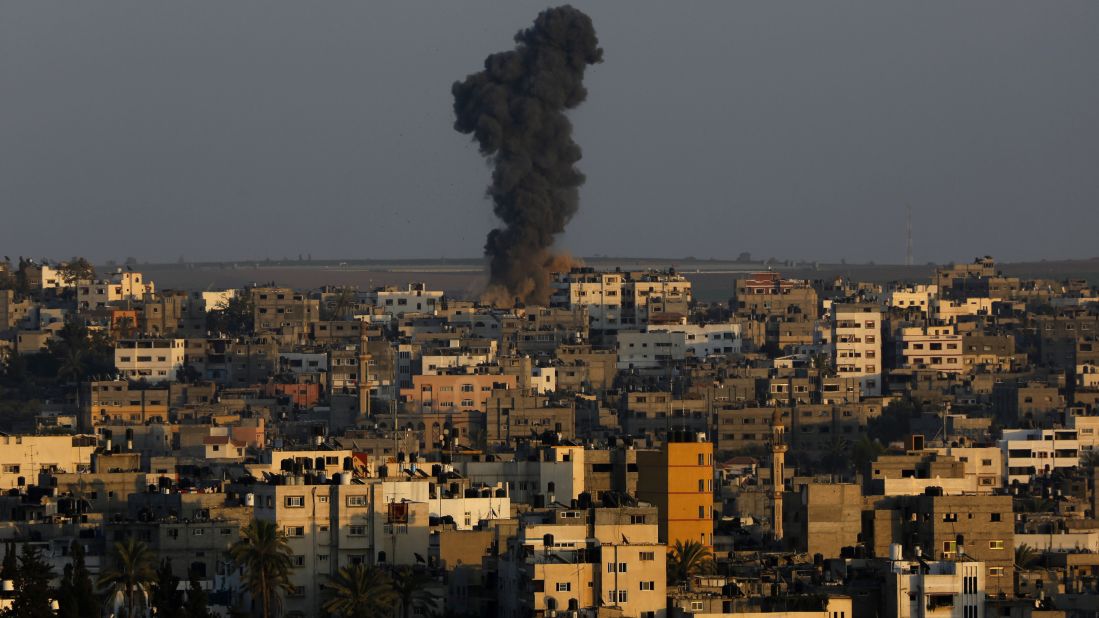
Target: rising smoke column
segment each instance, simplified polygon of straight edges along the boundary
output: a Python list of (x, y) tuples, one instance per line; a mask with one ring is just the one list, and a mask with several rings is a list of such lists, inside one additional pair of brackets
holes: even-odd
[(589, 16), (569, 5), (545, 10), (537, 16), (533, 26), (515, 34), (516, 49), (489, 55), (482, 70), (453, 85), (456, 131), (474, 136), (482, 154), (495, 165), (488, 193), (504, 226), (489, 232), (484, 251), (490, 259), (490, 287), (488, 297), (508, 301), (517, 298), (525, 302), (544, 304), (550, 295), (549, 277), (554, 261), (561, 259), (550, 251), (556, 235), (561, 233), (578, 208), (579, 188), (586, 178), (574, 165), (581, 157), (581, 149), (572, 139), (572, 125), (564, 113), (583, 102), (588, 94), (582, 83), (586, 66), (602, 61), (602, 52)]

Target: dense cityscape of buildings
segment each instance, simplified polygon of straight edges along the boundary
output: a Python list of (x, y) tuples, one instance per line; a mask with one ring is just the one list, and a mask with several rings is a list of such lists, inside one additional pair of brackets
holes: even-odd
[(991, 258), (938, 268), (930, 281), (878, 284), (847, 280), (793, 280), (773, 271), (744, 274), (719, 304), (696, 301), (689, 278), (673, 271), (601, 271), (583, 267), (553, 274), (549, 306), (489, 306), (413, 283), (401, 288), (296, 290), (271, 284), (224, 290), (169, 290), (130, 268), (102, 273), (87, 263), (0, 262), (0, 546), (0, 610), (12, 616), (557, 616), (674, 618), (1097, 618), (1099, 612), (1099, 293), (1083, 281), (1025, 280), (1000, 274)]

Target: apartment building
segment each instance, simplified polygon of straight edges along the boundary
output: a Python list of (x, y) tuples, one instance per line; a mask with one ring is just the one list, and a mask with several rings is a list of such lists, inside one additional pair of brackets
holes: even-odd
[(736, 315), (744, 317), (793, 319), (805, 321), (813, 321), (819, 318), (819, 298), (817, 292), (807, 281), (786, 279), (776, 272), (760, 272), (743, 279), (736, 279), (733, 308)]
[(547, 396), (538, 394), (534, 389), (527, 390), (510, 388), (493, 390), (485, 402), (485, 440), (488, 445), (510, 444), (514, 440), (540, 439), (546, 433), (566, 439), (575, 438), (576, 415), (575, 402), (571, 400), (552, 400)]
[(615, 615), (651, 618), (663, 618), (666, 614), (666, 547), (658, 540), (655, 508), (634, 506), (617, 508), (560, 509), (532, 512), (523, 516), (516, 534), (508, 543), (508, 551), (500, 562), (498, 584), (499, 616), (552, 616), (574, 612), (590, 616), (609, 608)]
[(570, 308), (587, 308), (592, 334), (614, 333), (621, 329), (639, 328), (648, 324), (650, 315), (673, 313), (685, 314), (691, 299), (691, 284), (686, 278), (671, 271), (599, 272), (591, 267), (573, 268), (569, 273), (554, 273), (551, 306)]
[(115, 367), (119, 374), (130, 380), (152, 382), (174, 382), (177, 378), (177, 372), (185, 365), (185, 339), (129, 339), (117, 341), (114, 353)]
[(320, 319), (319, 302), (289, 288), (266, 287), (250, 289), (253, 308), (253, 331), (258, 334), (269, 333), (286, 343), (295, 343), (304, 342), (310, 332), (311, 323)]
[(938, 295), (938, 287), (934, 284), (918, 284), (909, 286), (899, 287), (890, 290), (885, 297), (886, 306), (904, 311), (917, 311), (924, 315), (930, 315), (933, 304)]
[(1030, 483), (1035, 476), (1045, 476), (1060, 468), (1072, 468), (1079, 465), (1081, 448), (1076, 429), (1005, 429), (999, 442), (1003, 457), (1004, 473), (1004, 480), (1008, 485)]
[(510, 375), (479, 373), (448, 373), (433, 375), (414, 375), (412, 389), (402, 389), (402, 398), (411, 409), (432, 412), (461, 411), (465, 410), (486, 411), (486, 405), (494, 390), (516, 389), (518, 383), (517, 376)]
[(877, 305), (861, 303), (862, 304), (834, 304), (831, 309), (832, 323), (831, 339), (833, 364), (840, 376), (859, 378), (862, 397), (870, 397), (880, 396), (882, 392), (883, 376), (882, 337), (882, 311)]
[(963, 337), (957, 333), (953, 325), (910, 327), (900, 329), (897, 345), (897, 362), (899, 367), (914, 369), (932, 369), (945, 372), (960, 373), (969, 369), (963, 359)]
[(380, 288), (367, 294), (367, 300), (372, 303), (388, 315), (399, 317), (411, 313), (436, 315), (442, 307), (444, 295), (442, 291), (428, 290), (425, 283), (413, 283), (404, 288), (390, 287)]
[[(986, 574), (986, 564), (965, 559), (932, 561), (909, 561), (897, 559), (890, 562), (890, 574), (886, 579), (883, 594), (883, 605), (886, 611), (885, 618), (927, 618), (931, 616), (946, 618), (985, 618)], [(896, 552), (900, 553), (899, 545)]]
[(0, 435), (0, 489), (6, 490), (38, 484), (40, 473), (86, 473), (91, 471), (92, 457), (98, 445), (98, 441), (95, 436), (81, 435), (40, 436), (28, 435)]
[(713, 445), (703, 433), (672, 432), (659, 450), (637, 452), (638, 477), (637, 498), (658, 507), (660, 540), (673, 547), (676, 541), (695, 541), (711, 547), (713, 543), (713, 486), (714, 480)]
[(118, 271), (106, 279), (89, 281), (85, 280), (76, 282), (77, 302), (79, 309), (84, 310), (107, 307), (113, 303), (125, 301), (139, 301), (155, 292), (155, 283), (145, 280), (142, 273), (129, 271)]
[(713, 355), (726, 355), (741, 353), (741, 326), (735, 323), (718, 323), (703, 325), (682, 324), (651, 325), (644, 331), (625, 330), (618, 332), (618, 370), (635, 369), (639, 370), (664, 368), (671, 362), (682, 361), (688, 358), (703, 359)]
[(84, 393), (82, 400), (84, 407), (81, 413), (81, 426), (87, 429), (113, 423), (122, 424), (146, 424), (154, 421), (165, 422), (169, 417), (170, 394), (168, 388), (131, 388), (128, 380), (109, 380), (107, 381), (93, 381), (82, 386)]

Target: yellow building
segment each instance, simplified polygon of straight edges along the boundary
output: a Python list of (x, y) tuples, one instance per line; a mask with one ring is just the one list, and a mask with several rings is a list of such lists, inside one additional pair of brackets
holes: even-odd
[(660, 450), (637, 452), (638, 478), (637, 498), (658, 507), (660, 540), (672, 547), (676, 541), (695, 541), (707, 546), (713, 546), (713, 446), (702, 433), (671, 432), (668, 440)]
[(82, 435), (43, 436), (23, 435), (1, 435), (0, 440), (0, 490), (4, 490), (36, 484), (40, 473), (69, 473), (73, 474), (90, 472), (92, 456), (97, 446), (96, 436)]

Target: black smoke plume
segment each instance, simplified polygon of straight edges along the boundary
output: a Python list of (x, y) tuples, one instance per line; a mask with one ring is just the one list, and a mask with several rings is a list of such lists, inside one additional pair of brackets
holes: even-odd
[(583, 102), (588, 94), (582, 83), (586, 66), (602, 61), (602, 52), (589, 16), (569, 5), (545, 10), (536, 17), (534, 25), (515, 34), (516, 49), (489, 55), (482, 70), (453, 85), (455, 130), (474, 136), (482, 154), (495, 165), (488, 193), (504, 226), (489, 232), (484, 251), (490, 259), (490, 298), (544, 304), (550, 295), (550, 273), (555, 261), (561, 259), (550, 251), (555, 239), (578, 209), (579, 189), (586, 177), (573, 165), (581, 159), (581, 150), (572, 138), (572, 125), (564, 113)]

